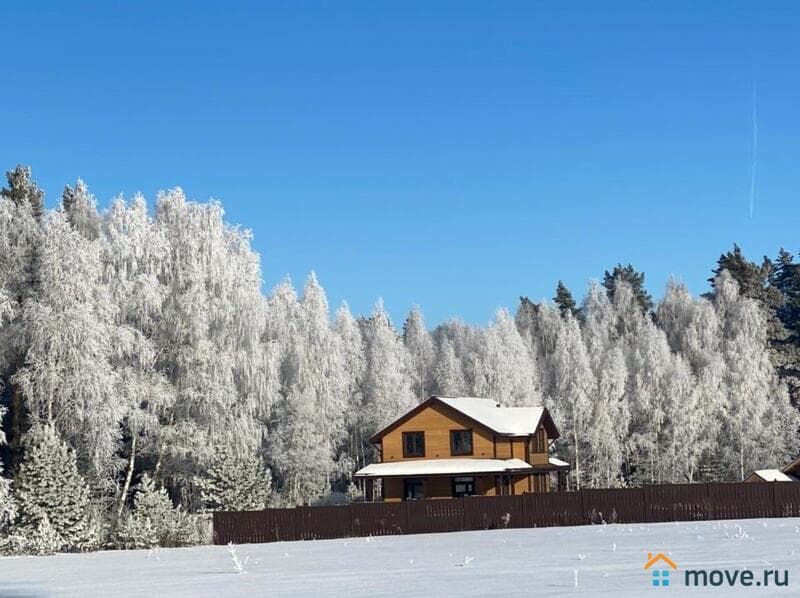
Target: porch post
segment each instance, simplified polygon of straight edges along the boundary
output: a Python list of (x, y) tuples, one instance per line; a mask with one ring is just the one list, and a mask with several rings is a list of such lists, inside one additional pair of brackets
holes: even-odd
[(367, 502), (374, 502), (374, 480), (371, 478), (366, 478), (364, 481), (365, 486), (364, 495)]

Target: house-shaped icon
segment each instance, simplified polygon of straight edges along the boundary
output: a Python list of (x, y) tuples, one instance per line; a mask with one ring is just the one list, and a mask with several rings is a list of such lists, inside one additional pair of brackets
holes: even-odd
[(645, 570), (649, 570), (660, 562), (662, 567), (652, 569), (652, 585), (655, 587), (666, 587), (670, 585), (670, 569), (677, 570), (677, 564), (671, 559), (663, 553), (659, 553), (655, 555), (648, 553), (648, 559), (644, 567)]

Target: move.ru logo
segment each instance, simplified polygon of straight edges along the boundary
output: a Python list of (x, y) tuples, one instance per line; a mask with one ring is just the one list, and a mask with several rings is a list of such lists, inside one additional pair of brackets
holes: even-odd
[(670, 586), (670, 570), (677, 570), (677, 564), (662, 552), (655, 554), (648, 552), (648, 559), (644, 567), (645, 570), (651, 571), (652, 586), (657, 587), (666, 587)]

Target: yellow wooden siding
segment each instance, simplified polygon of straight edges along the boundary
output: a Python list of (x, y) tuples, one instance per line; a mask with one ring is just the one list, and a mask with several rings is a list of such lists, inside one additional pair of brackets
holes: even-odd
[(498, 436), (496, 439), (496, 459), (508, 459), (512, 458), (512, 448), (511, 439), (507, 437)]
[[(477, 426), (459, 414), (441, 405), (433, 403), (384, 436), (382, 440), (382, 462), (419, 459), (472, 458), (494, 458), (493, 436), (490, 432)], [(450, 437), (450, 431), (457, 429), (471, 429), (473, 433), (473, 454), (469, 456), (451, 456)], [(402, 432), (425, 432), (425, 457), (403, 459)]]

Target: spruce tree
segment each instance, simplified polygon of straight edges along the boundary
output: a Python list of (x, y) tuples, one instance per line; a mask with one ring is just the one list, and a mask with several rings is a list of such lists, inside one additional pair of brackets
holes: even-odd
[(121, 520), (117, 528), (116, 539), (118, 545), (123, 548), (151, 548), (156, 546), (171, 547), (192, 545), (198, 542), (197, 527), (194, 517), (175, 508), (165, 488), (156, 484), (152, 478), (146, 474), (142, 478), (135, 496), (133, 512)]
[(201, 498), (205, 508), (212, 511), (237, 511), (260, 510), (266, 508), (269, 501), (271, 482), (271, 476), (255, 450), (238, 450), (229, 443), (222, 443), (205, 475), (198, 480), (201, 491)]
[(35, 538), (50, 526), (63, 540), (63, 544), (57, 549), (84, 550), (94, 547), (97, 539), (90, 511), (88, 486), (78, 471), (74, 452), (59, 437), (51, 425), (40, 425), (28, 432), (26, 439), (25, 455), (15, 482), (15, 491), (19, 504), (19, 519), (15, 530), (24, 537)]
[(563, 316), (570, 314), (573, 316), (577, 316), (579, 312), (577, 305), (570, 290), (569, 290), (560, 279), (557, 286), (556, 294), (553, 299)]

